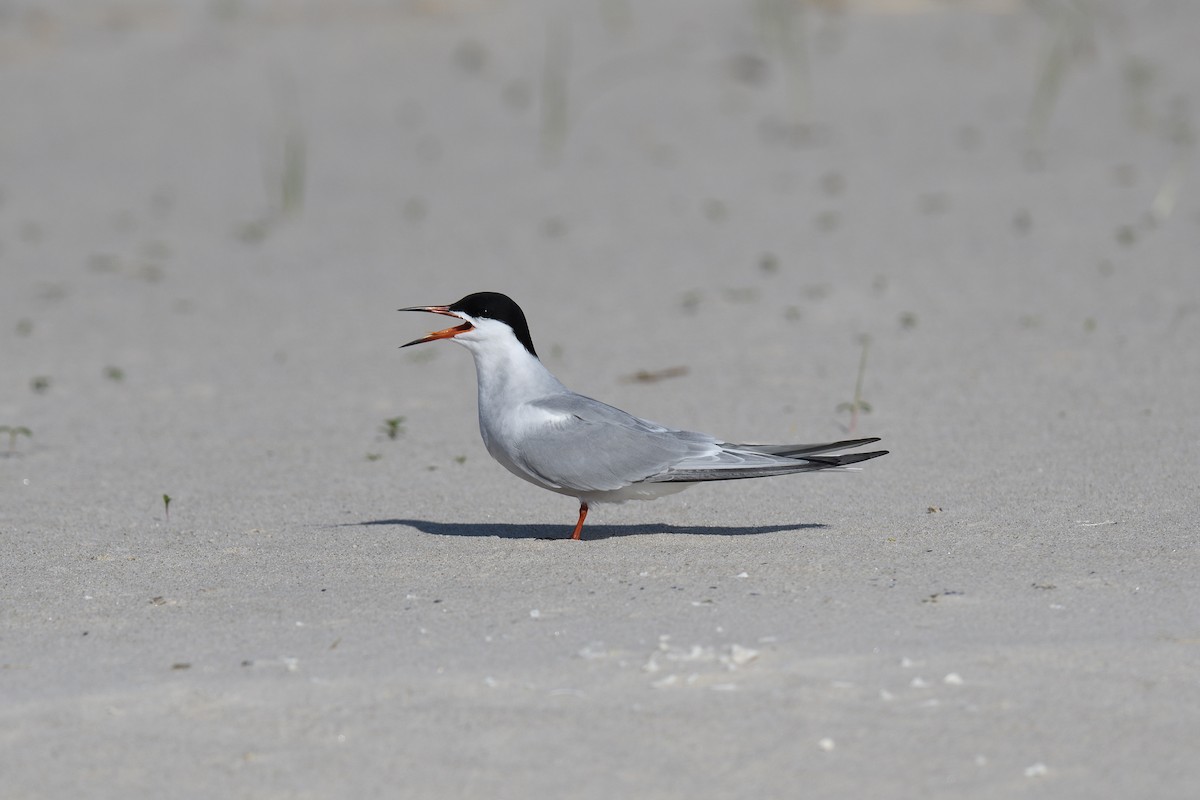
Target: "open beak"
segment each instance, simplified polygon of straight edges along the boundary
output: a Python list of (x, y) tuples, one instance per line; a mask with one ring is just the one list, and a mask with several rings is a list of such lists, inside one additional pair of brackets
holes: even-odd
[[(413, 345), (441, 339), (448, 339), (471, 330), (475, 327), (468, 321), (464, 321), (461, 325), (432, 332), (421, 338), (416, 339), (401, 346), (406, 347)], [(449, 310), (449, 306), (425, 306), (423, 307), (411, 307), (399, 309), (401, 311), (419, 311), (439, 314), (458, 319), (462, 319), (459, 315)]]

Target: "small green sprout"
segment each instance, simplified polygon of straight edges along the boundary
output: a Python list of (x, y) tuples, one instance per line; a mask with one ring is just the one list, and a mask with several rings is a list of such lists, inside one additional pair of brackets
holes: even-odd
[(265, 218), (248, 222), (238, 226), (235, 232), (235, 236), (240, 240), (248, 244), (257, 244), (264, 240), (270, 232), (271, 225), (271, 221)]
[(284, 216), (292, 216), (299, 212), (303, 206), (306, 180), (306, 138), (302, 129), (297, 126), (292, 128), (285, 134), (282, 144), (282, 172), (279, 179), (280, 185), (280, 210)]
[(871, 405), (862, 399), (862, 388), (870, 340), (869, 336), (863, 335), (860, 340), (862, 345), (862, 349), (853, 402), (843, 402), (836, 407), (838, 412), (849, 410), (851, 415), (848, 431), (851, 435), (855, 432), (859, 413), (870, 413)]
[(8, 452), (13, 453), (16, 449), (16, 443), (19, 436), (24, 436), (28, 438), (32, 438), (32, 432), (27, 426), (12, 426), (4, 425), (0, 427), (0, 434), (8, 433), (9, 441)]
[(279, 224), (298, 215), (303, 208), (307, 181), (307, 139), (304, 131), (298, 122), (291, 122), (272, 144), (275, 151), (269, 154), (264, 175), (264, 179), (269, 205), (264, 214), (240, 225), (235, 229), (234, 234), (241, 241), (251, 245), (261, 243)]
[(169, 506), (172, 499), (169, 494), (164, 493), (162, 496), (164, 507), (164, 511), (167, 523), (169, 523)]
[(1084, 4), (1066, 3), (1041, 4), (1037, 9), (1045, 19), (1051, 41), (1045, 52), (1039, 69), (1027, 118), (1029, 137), (1035, 143), (1042, 138), (1058, 103), (1067, 75), (1089, 54), (1094, 51), (1095, 24), (1093, 11)]
[(390, 440), (396, 440), (400, 434), (405, 432), (403, 425), (406, 418), (403, 416), (398, 416), (393, 418), (385, 419), (381, 429)]
[(114, 382), (120, 382), (124, 380), (125, 374), (121, 368), (114, 366), (109, 366), (104, 369), (104, 377)]
[(552, 162), (556, 162), (563, 149), (568, 136), (569, 124), (568, 99), (569, 95), (568, 80), (571, 50), (570, 29), (562, 15), (557, 15), (548, 20), (541, 78), (541, 146), (543, 157)]

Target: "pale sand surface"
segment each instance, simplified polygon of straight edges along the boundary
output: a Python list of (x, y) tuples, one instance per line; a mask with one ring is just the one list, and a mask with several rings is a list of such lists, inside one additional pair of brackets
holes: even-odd
[[(30, 428), (0, 460), (0, 797), (1196, 797), (1200, 787), (1200, 565), (1196, 518), (1200, 473), (1200, 197), (1194, 148), (1200, 125), (1200, 3), (822, 2), (795, 14), (769, 2), (194, 2), (17, 2), (0, 4), (0, 425)], [(595, 507), (582, 543), (567, 542), (575, 504), (517, 480), (489, 459), (477, 435), (471, 358), (448, 342), (397, 350), (438, 322), (394, 311), (483, 289), (506, 291), (525, 307), (543, 360), (571, 387), (650, 418), (748, 441), (813, 441), (844, 436), (863, 334), (871, 337), (859, 430), (893, 451), (859, 472), (708, 485), (654, 503)], [(628, 380), (634, 372), (684, 366), (687, 374), (653, 383)], [(395, 441), (380, 428), (404, 416)]]

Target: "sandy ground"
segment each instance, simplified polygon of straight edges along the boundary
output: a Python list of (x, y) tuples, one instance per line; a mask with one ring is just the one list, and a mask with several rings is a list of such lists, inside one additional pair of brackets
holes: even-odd
[[(1200, 472), (1200, 214), (1195, 147), (1200, 113), (1199, 5), (1189, 0), (1046, 2), (582, 2), (20, 2), (0, 4), (0, 426), (0, 464), (0, 769), (3, 798), (128, 797), (1195, 797), (1200, 785), (1200, 569), (1196, 517)], [(567, 542), (575, 504), (517, 480), (489, 459), (477, 435), (471, 358), (448, 342), (397, 350), (437, 321), (394, 311), (489, 288), (523, 304), (545, 362), (570, 386), (652, 419), (746, 441), (807, 441), (844, 436), (864, 337), (870, 339), (858, 433), (881, 436), (892, 453), (858, 472), (710, 485), (653, 503), (595, 507), (582, 544)], [(634, 374), (681, 367), (677, 377), (640, 382)]]

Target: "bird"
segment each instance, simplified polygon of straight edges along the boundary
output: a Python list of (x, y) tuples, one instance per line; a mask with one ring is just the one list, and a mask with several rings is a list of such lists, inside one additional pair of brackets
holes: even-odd
[(412, 306), (399, 311), (426, 312), (455, 318), (460, 323), (405, 343), (401, 348), (446, 339), (464, 346), (473, 357), (477, 375), (479, 429), (489, 455), (515, 475), (535, 485), (579, 500), (579, 516), (570, 539), (579, 540), (592, 503), (619, 503), (635, 499), (653, 499), (707, 481), (754, 478), (839, 468), (885, 455), (889, 451), (839, 452), (876, 442), (879, 438), (864, 438), (817, 444), (731, 444), (709, 434), (677, 429), (640, 418), (615, 407), (571, 391), (552, 374), (537, 355), (524, 312), (511, 298), (499, 292), (476, 292), (448, 305)]

